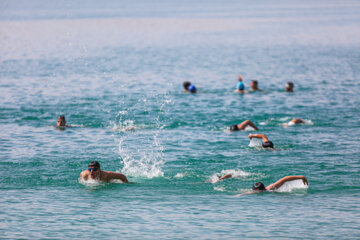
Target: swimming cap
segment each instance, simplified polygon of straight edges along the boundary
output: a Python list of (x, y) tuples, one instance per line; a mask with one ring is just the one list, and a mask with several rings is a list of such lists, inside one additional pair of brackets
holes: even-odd
[(89, 163), (88, 167), (96, 167), (100, 168), (100, 166), (99, 162), (95, 161), (93, 161)]
[(271, 141), (267, 141), (262, 143), (262, 147), (267, 148), (273, 148), (273, 143)]
[(234, 131), (239, 130), (239, 129), (237, 125), (233, 125), (230, 127), (230, 131)]
[(238, 90), (242, 90), (240, 91), (244, 90), (244, 83), (243, 82), (239, 82), (237, 85)]
[(252, 190), (260, 190), (262, 191), (266, 190), (266, 189), (263, 183), (259, 182), (258, 182), (254, 184), (252, 188)]
[(191, 84), (188, 88), (188, 90), (192, 93), (196, 93), (196, 87), (195, 86)]

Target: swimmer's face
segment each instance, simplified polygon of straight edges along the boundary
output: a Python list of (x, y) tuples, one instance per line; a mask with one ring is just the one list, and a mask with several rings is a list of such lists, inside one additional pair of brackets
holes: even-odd
[(97, 167), (89, 167), (88, 170), (90, 174), (90, 176), (92, 179), (96, 179), (99, 175), (100, 173), (100, 169)]
[(57, 120), (57, 126), (62, 127), (64, 127), (66, 124), (66, 120), (62, 118), (59, 117)]
[(250, 85), (252, 89), (257, 89), (258, 87), (258, 86), (257, 82), (251, 82)]

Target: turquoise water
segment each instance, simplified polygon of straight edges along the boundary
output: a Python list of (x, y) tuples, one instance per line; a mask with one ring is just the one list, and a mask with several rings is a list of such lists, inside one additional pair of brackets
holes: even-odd
[[(0, 151), (0, 238), (17, 239), (69, 238), (138, 239), (217, 239), (221, 238), (240, 239), (256, 238), (269, 239), (356, 239), (360, 237), (359, 185), (360, 152), (359, 148), (360, 120), (360, 4), (356, 1), (292, 1), (206, 1), (173, 3), (169, 1), (106, 2), (86, 1), (1, 1), (0, 6)], [(80, 172), (93, 160), (99, 161), (103, 170), (123, 172), (133, 184), (117, 184), (83, 185), (78, 180)], [(293, 183), (280, 191), (234, 197), (234, 195), (249, 191), (254, 182), (261, 181), (268, 185), (287, 175), (305, 175), (308, 179), (310, 188), (301, 188), (300, 183)], [(249, 146), (248, 131), (229, 133), (228, 127), (249, 119), (259, 127), (258, 133), (265, 133), (275, 145), (275, 152)], [(247, 91), (252, 79), (257, 79), (262, 92), (241, 95), (234, 93), (238, 74), (242, 74)], [(61, 131), (53, 127), (59, 114), (64, 114), (72, 127)], [(182, 91), (182, 81), (192, 81), (199, 91), (195, 96)], [(307, 124), (285, 128), (280, 126), (294, 118), (304, 118)], [(232, 173), (237, 177), (213, 184), (217, 175)], [(285, 93), (284, 87), (287, 81), (295, 82), (295, 93)]]

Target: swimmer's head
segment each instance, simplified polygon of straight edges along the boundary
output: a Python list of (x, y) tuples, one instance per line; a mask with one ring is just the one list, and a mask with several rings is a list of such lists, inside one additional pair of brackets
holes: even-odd
[(252, 90), (258, 90), (258, 81), (256, 80), (252, 80), (250, 84)]
[(196, 87), (195, 86), (191, 84), (188, 88), (188, 91), (192, 93), (196, 93)]
[(65, 116), (64, 115), (60, 115), (57, 120), (57, 126), (60, 127), (64, 127), (66, 124)]
[(293, 82), (288, 82), (287, 81), (285, 90), (288, 92), (293, 92), (294, 85)]
[(191, 84), (191, 82), (187, 81), (183, 83), (183, 86), (185, 90), (189, 90), (188, 89)]
[(262, 145), (263, 148), (273, 148), (273, 143), (270, 141), (265, 141), (267, 142), (263, 142)]
[(263, 183), (262, 182), (258, 182), (253, 185), (252, 190), (259, 191), (265, 191), (266, 189)]
[(99, 162), (95, 161), (91, 161), (93, 162), (90, 162), (88, 166), (88, 170), (90, 174), (90, 176), (92, 179), (96, 179), (96, 178), (100, 177), (100, 166)]
[(243, 79), (241, 75), (238, 76), (238, 81), (241, 82), (243, 81)]
[(233, 125), (230, 127), (230, 131), (235, 131), (239, 130), (238, 125)]
[(99, 162), (95, 161), (93, 161), (89, 163), (88, 167), (96, 167), (100, 168), (100, 166)]

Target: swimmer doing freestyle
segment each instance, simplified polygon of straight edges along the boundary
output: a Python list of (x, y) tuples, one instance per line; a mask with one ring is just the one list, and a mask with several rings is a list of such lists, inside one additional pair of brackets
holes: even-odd
[(91, 161), (88, 166), (88, 170), (85, 170), (81, 172), (80, 177), (84, 179), (86, 182), (89, 178), (89, 177), (94, 180), (102, 181), (103, 182), (107, 182), (107, 183), (114, 179), (118, 179), (125, 183), (128, 183), (128, 180), (124, 174), (119, 173), (107, 171), (103, 171), (100, 169), (100, 165), (99, 162), (95, 161)]
[[(267, 191), (275, 190), (280, 188), (286, 182), (300, 179), (303, 181), (304, 185), (308, 185), (308, 182), (305, 176), (300, 175), (298, 176), (287, 176), (280, 179), (274, 183), (269, 185), (266, 188), (262, 182), (258, 182), (253, 185), (252, 189), (253, 191), (237, 195), (238, 196), (245, 194), (256, 193), (256, 192)], [(218, 179), (216, 182), (218, 182), (224, 179), (230, 178), (233, 176), (230, 174), (226, 174)]]
[(250, 139), (255, 138), (262, 139), (262, 147), (265, 148), (273, 148), (274, 145), (273, 144), (266, 136), (265, 134), (249, 134), (248, 136)]

